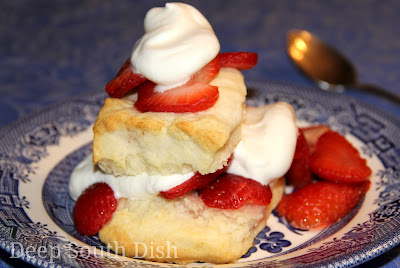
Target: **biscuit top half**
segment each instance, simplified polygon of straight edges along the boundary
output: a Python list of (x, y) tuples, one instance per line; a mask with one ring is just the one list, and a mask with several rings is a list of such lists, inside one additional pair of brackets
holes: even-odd
[(134, 104), (137, 98), (137, 94), (133, 93), (122, 99), (107, 98), (99, 114), (93, 129), (94, 134), (93, 149), (93, 162), (99, 166), (104, 172), (116, 175), (137, 175), (145, 172), (151, 175), (158, 174), (164, 175), (181, 174), (198, 171), (202, 174), (212, 173), (221, 168), (226, 162), (240, 138), (240, 126), (243, 119), (245, 107), (246, 89), (243, 76), (240, 71), (230, 68), (222, 68), (217, 76), (210, 84), (219, 87), (219, 99), (213, 107), (204, 111), (195, 113), (158, 113), (150, 112), (142, 113), (135, 109)]

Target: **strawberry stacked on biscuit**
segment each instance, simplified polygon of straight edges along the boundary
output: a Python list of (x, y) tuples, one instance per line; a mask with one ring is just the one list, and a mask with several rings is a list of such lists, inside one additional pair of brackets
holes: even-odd
[(245, 70), (253, 68), (257, 63), (258, 57), (256, 53), (246, 52), (237, 52), (233, 53), (221, 53), (199, 71), (194, 74), (190, 77), (189, 81), (182, 85), (168, 90), (162, 93), (155, 91), (156, 84), (138, 73), (133, 73), (129, 58), (121, 68), (114, 79), (109, 82), (106, 87), (106, 91), (110, 97), (116, 98), (120, 98), (131, 91), (137, 88), (138, 98), (134, 105), (140, 112), (167, 112), (184, 113), (188, 112), (192, 113), (208, 109), (213, 106), (218, 99), (219, 94), (218, 87), (209, 84), (216, 76), (219, 72), (220, 68), (234, 68), (240, 70)]

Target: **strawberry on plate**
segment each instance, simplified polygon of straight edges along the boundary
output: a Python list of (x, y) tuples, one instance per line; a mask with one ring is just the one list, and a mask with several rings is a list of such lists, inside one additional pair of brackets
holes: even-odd
[(224, 67), (235, 68), (239, 70), (245, 70), (253, 68), (257, 63), (258, 59), (258, 55), (257, 53), (249, 52), (228, 52), (224, 53), (219, 53), (221, 68)]
[(160, 193), (164, 198), (169, 199), (174, 199), (178, 197), (182, 196), (189, 192), (193, 190), (201, 189), (205, 187), (210, 183), (216, 179), (221, 174), (226, 171), (232, 158), (232, 155), (228, 160), (226, 165), (222, 168), (218, 170), (213, 173), (205, 174), (203, 175), (198, 172), (188, 180), (179, 185), (178, 185), (173, 188), (169, 190), (160, 192)]
[(131, 68), (130, 58), (125, 63), (121, 68), (115, 77), (107, 84), (105, 89), (107, 93), (110, 97), (116, 98), (120, 98), (143, 82), (147, 80), (144, 76), (138, 73), (134, 73)]
[(313, 153), (315, 149), (317, 141), (318, 141), (319, 137), (327, 131), (329, 130), (329, 127), (326, 125), (313, 125), (315, 126), (311, 126), (303, 128), (302, 129), (305, 139), (306, 140), (309, 147), (310, 153)]
[(294, 157), (291, 165), (288, 171), (285, 175), (285, 177), (288, 183), (298, 189), (308, 184), (312, 183), (313, 179), (311, 169), (309, 165), (309, 160), (310, 156), (309, 147), (304, 135), (302, 129), (299, 129), (299, 134), (297, 140)]
[(102, 227), (110, 221), (117, 207), (118, 201), (114, 195), (113, 190), (105, 183), (96, 183), (89, 187), (80, 195), (75, 204), (73, 211), (74, 222), (76, 229), (80, 234), (88, 236), (97, 234)]
[(366, 160), (361, 157), (357, 149), (341, 135), (335, 131), (329, 130), (320, 136), (317, 142), (315, 151), (313, 153), (310, 158), (310, 166), (315, 174), (321, 178), (327, 180), (341, 182), (360, 182), (368, 179), (372, 172), (370, 168), (367, 165)]
[(366, 181), (358, 183), (338, 183), (325, 181), (321, 181), (306, 186), (288, 195), (284, 196), (278, 205), (276, 210), (282, 217), (286, 218), (290, 225), (296, 228), (307, 229), (324, 226), (336, 222), (348, 214), (361, 200), (370, 187), (370, 181)]
[(200, 191), (200, 196), (206, 206), (223, 209), (237, 209), (245, 205), (261, 205), (266, 206), (271, 202), (272, 194), (271, 190), (269, 186), (265, 186), (251, 179), (245, 178), (234, 174), (224, 173), (214, 181)]
[(193, 75), (188, 82), (183, 85), (162, 92), (158, 92), (155, 90), (156, 84), (150, 81), (140, 84), (138, 88), (138, 98), (134, 106), (141, 112), (173, 112), (177, 113), (194, 112), (205, 110), (213, 106), (218, 99), (219, 95), (218, 88), (209, 84), (209, 82), (218, 74), (220, 67), (218, 55), (216, 58), (209, 63), (198, 72)]

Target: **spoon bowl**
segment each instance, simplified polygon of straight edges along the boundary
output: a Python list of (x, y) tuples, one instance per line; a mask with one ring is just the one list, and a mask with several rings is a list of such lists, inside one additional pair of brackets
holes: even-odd
[(378, 95), (398, 104), (400, 104), (400, 97), (376, 86), (367, 84), (361, 84), (358, 82), (357, 73), (352, 63), (337, 50), (324, 42), (309, 32), (304, 30), (290, 30), (287, 36), (287, 52), (290, 58), (296, 66), (310, 78), (316, 82), (320, 88), (329, 91), (341, 92), (346, 89), (353, 89)]

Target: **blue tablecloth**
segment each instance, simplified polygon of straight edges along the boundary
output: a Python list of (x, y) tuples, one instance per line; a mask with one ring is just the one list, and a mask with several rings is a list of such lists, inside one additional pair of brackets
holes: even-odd
[[(0, 127), (45, 106), (78, 94), (92, 90), (104, 90), (104, 86), (114, 75), (124, 61), (130, 54), (133, 44), (143, 33), (143, 18), (148, 9), (154, 6), (163, 6), (166, 1), (146, 0), (137, 1), (121, 0), (117, 1), (75, 0), (12, 0), (14, 1), (0, 1)], [(225, 1), (203, 0), (201, 1), (185, 1), (195, 6), (208, 18), (220, 40), (222, 51), (253, 51), (259, 53), (259, 63), (256, 68), (245, 72), (246, 80), (260, 80), (283, 81), (312, 86), (312, 82), (306, 78), (292, 65), (285, 52), (286, 32), (293, 28), (306, 29), (316, 34), (343, 52), (357, 67), (360, 81), (378, 85), (400, 96), (400, 0), (359, 0), (299, 1), (284, 0), (276, 1), (271, 0)], [(397, 247), (364, 265), (370, 267), (400, 267), (400, 249)], [(381, 107), (400, 117), (400, 107), (366, 94), (350, 92), (346, 94)], [(0, 267), (21, 266), (18, 260), (9, 258), (5, 252), (1, 251)]]

